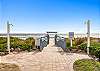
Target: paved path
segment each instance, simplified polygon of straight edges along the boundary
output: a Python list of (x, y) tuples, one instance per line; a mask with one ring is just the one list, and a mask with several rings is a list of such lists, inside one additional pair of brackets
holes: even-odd
[(1, 57), (3, 59), (0, 61), (7, 63), (5, 62), (10, 63), (15, 63), (19, 65), (22, 71), (73, 71), (73, 65), (74, 61), (79, 60), (77, 59), (89, 58), (88, 55), (85, 55), (73, 53), (64, 53), (61, 48), (57, 47), (54, 46), (54, 44), (53, 39), (50, 39), (50, 44), (46, 47), (44, 48), (42, 52), (31, 52), (27, 53), (29, 52), (23, 52), (22, 54), (22, 52), (18, 54), (11, 54)]

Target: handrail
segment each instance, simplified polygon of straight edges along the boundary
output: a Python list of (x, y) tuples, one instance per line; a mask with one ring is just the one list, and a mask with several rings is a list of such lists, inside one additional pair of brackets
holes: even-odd
[(55, 45), (62, 48), (65, 52), (66, 50), (66, 38), (58, 36), (59, 35), (55, 35)]
[(49, 43), (49, 35), (45, 36), (40, 38), (40, 51), (44, 49), (43, 48), (47, 46)]

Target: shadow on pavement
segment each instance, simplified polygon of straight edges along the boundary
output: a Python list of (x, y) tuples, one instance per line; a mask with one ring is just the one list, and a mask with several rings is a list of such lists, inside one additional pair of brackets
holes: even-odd
[(39, 50), (35, 50), (33, 53), (33, 55), (34, 55), (40, 52)]
[(65, 53), (61, 47), (59, 47), (57, 48), (59, 53), (62, 55), (66, 54)]

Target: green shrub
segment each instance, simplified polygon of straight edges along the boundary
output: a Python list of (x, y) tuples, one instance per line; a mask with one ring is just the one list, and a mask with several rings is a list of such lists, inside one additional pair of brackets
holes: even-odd
[[(94, 56), (99, 57), (100, 55), (100, 43), (91, 43), (91, 47), (90, 45), (89, 50), (91, 55), (96, 55)], [(82, 43), (79, 47), (79, 49), (84, 50), (86, 51), (87, 49), (87, 43)]]
[[(91, 47), (90, 45), (89, 50), (91, 55), (95, 55), (95, 56), (100, 58), (100, 44), (97, 40), (97, 38), (91, 38)], [(71, 47), (77, 49), (77, 48), (85, 51), (86, 53), (87, 49), (87, 45), (86, 40), (88, 39), (84, 38), (75, 38), (73, 41), (73, 47)], [(70, 41), (67, 37), (66, 42), (66, 47), (69, 48), (70, 46)], [(96, 41), (98, 42), (93, 42)], [(94, 41), (94, 39), (95, 39), (95, 40)]]
[(79, 45), (79, 49), (84, 50), (86, 50), (87, 47), (87, 43), (83, 43)]
[(19, 48), (23, 51), (28, 50), (29, 52), (31, 48), (32, 50), (32, 44), (27, 44), (24, 42), (20, 42), (22, 43), (14, 43), (10, 46), (13, 48), (15, 48), (13, 49)]
[(90, 51), (90, 55), (96, 55), (94, 56), (99, 57), (100, 52), (99, 54), (98, 51), (96, 47), (92, 47), (92, 45), (89, 50)]
[[(72, 48), (77, 48), (77, 46), (81, 45), (82, 46), (84, 45), (82, 43), (84, 43), (86, 41), (86, 38), (74, 38), (74, 40), (73, 40), (73, 47)], [(66, 44), (67, 44), (67, 47), (70, 47), (70, 39), (66, 39)], [(81, 47), (84, 48), (84, 47)], [(81, 44), (82, 44), (82, 45)]]
[(25, 40), (25, 44), (26, 44), (33, 48), (35, 45), (35, 39), (31, 37), (30, 37)]
[(4, 52), (7, 51), (7, 45), (5, 44), (0, 44), (0, 52)]
[(91, 46), (100, 47), (100, 43), (96, 42), (93, 42), (92, 41)]
[[(89, 47), (89, 51), (91, 55), (95, 55), (96, 57), (100, 57), (100, 43), (91, 43), (91, 46)], [(86, 51), (87, 49), (87, 43), (82, 43), (79, 47), (79, 49)]]
[(30, 49), (33, 49), (31, 48), (35, 46), (35, 42), (34, 38), (28, 37), (30, 38), (28, 38), (25, 40), (20, 39), (16, 38), (12, 39), (11, 46), (11, 47), (15, 49), (18, 48), (19, 48), (23, 51), (27, 50), (30, 51)]
[(33, 47), (32, 46), (27, 44), (23, 44), (16, 47), (18, 47), (19, 48), (24, 51), (26, 51), (24, 50), (31, 51), (29, 50)]
[(7, 42), (7, 38), (3, 37), (0, 37), (0, 44), (8, 43)]
[(74, 62), (73, 67), (74, 71), (100, 71), (100, 63), (91, 59), (80, 59), (82, 60), (78, 60)]
[(86, 40), (86, 38), (74, 38), (73, 42), (74, 44), (72, 45), (77, 46), (85, 42)]
[(95, 55), (96, 49), (97, 48), (92, 46), (88, 48), (90, 49), (89, 50), (91, 55)]
[(66, 47), (69, 48), (70, 46), (70, 41), (67, 37), (66, 39)]
[(95, 55), (96, 57), (100, 57), (100, 47), (96, 46), (91, 46), (90, 49), (90, 53), (91, 55)]
[(12, 42), (10, 47), (15, 49), (16, 47), (17, 49), (18, 44), (13, 43)]
[[(20, 39), (16, 37), (10, 37), (10, 41), (11, 43), (10, 48), (15, 48), (13, 49), (19, 48), (24, 51), (25, 50), (31, 51), (29, 50), (31, 49), (35, 46), (35, 42), (34, 38), (27, 38), (26, 40)], [(2, 50), (2, 52), (7, 50), (7, 38), (1, 37), (0, 38), (0, 53)]]
[(95, 56), (99, 58), (100, 60), (100, 48), (98, 48), (97, 50), (96, 48), (95, 55)]

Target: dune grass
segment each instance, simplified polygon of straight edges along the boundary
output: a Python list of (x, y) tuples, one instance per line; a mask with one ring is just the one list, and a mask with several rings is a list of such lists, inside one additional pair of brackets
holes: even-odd
[(74, 70), (75, 71), (100, 71), (100, 62), (95, 61), (91, 59), (81, 59), (83, 60), (79, 60), (75, 61), (73, 66)]

